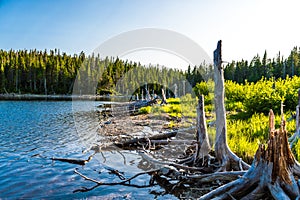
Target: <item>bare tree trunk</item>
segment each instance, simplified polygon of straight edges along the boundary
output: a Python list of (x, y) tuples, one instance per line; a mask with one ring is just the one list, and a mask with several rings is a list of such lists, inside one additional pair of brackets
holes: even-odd
[(209, 141), (206, 124), (204, 106), (204, 97), (203, 95), (199, 96), (199, 97), (197, 109), (197, 131), (196, 138), (198, 143), (197, 147), (196, 156), (196, 160), (199, 160), (197, 159), (202, 158), (208, 154), (211, 148), (209, 142)]
[(147, 87), (145, 87), (146, 93), (146, 100), (149, 100), (147, 101), (152, 100), (150, 93)]
[(16, 72), (15, 85), (15, 91), (18, 92), (19, 84), (19, 70), (17, 66), (16, 68)]
[(44, 90), (46, 96), (47, 94), (47, 80), (45, 76), (44, 78)]
[(163, 88), (161, 89), (162, 93), (162, 100), (161, 104), (167, 104), (165, 92)]
[(217, 48), (214, 52), (214, 74), (215, 90), (214, 94), (216, 115), (216, 134), (215, 149), (216, 157), (219, 161), (221, 165), (220, 171), (232, 170), (232, 169), (236, 170), (240, 170), (247, 169), (251, 166), (244, 162), (229, 149), (227, 142), (227, 138), (226, 115), (224, 101), (224, 71), (222, 67), (221, 43), (221, 39), (218, 43)]

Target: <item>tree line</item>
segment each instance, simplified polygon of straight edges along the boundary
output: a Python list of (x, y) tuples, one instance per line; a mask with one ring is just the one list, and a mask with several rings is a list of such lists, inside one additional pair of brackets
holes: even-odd
[(35, 94), (72, 94), (75, 83), (79, 86), (80, 94), (113, 94), (125, 94), (132, 92), (141, 94), (146, 92), (145, 89), (157, 93), (163, 88), (167, 88), (169, 93), (177, 87), (177, 93), (180, 94), (190, 92), (189, 85), (195, 86), (197, 82), (202, 81), (206, 78), (207, 71), (206, 66), (202, 66), (194, 67), (192, 71), (191, 68), (186, 72), (176, 69), (158, 66), (144, 66), (137, 62), (106, 57), (104, 59), (97, 55), (92, 54), (87, 56), (83, 51), (79, 54), (69, 55), (57, 49), (46, 51), (35, 50), (8, 50), (10, 51), (0, 50), (0, 93), (18, 93), (22, 94), (26, 93)]
[(78, 68), (85, 59), (85, 56), (83, 52), (78, 55), (71, 56), (60, 52), (58, 49), (48, 51), (28, 50), (21, 50), (17, 51), (11, 50), (8, 51), (0, 50), (0, 93), (21, 93), (44, 94), (61, 94), (70, 93), (72, 90), (72, 85), (77, 72)]
[(279, 52), (276, 58), (271, 58), (273, 59), (267, 57), (267, 52), (265, 51), (262, 58), (257, 54), (250, 62), (245, 60), (238, 61), (234, 61), (229, 63), (225, 66), (224, 75), (225, 79), (234, 81), (238, 83), (245, 83), (246, 79), (249, 82), (255, 82), (259, 81), (263, 77), (268, 79), (272, 77), (276, 79), (280, 78), (284, 79), (288, 77), (291, 77), (295, 75), (300, 76), (300, 48), (294, 47), (288, 57), (284, 59), (284, 58)]
[[(167, 96), (179, 96), (191, 92), (194, 87), (199, 83), (213, 78), (213, 66), (205, 63), (197, 66), (189, 66), (186, 71), (156, 65), (148, 66), (144, 66), (139, 63), (112, 57), (101, 58), (100, 55), (87, 55), (83, 52), (73, 55), (69, 55), (63, 52), (61, 53), (59, 49), (39, 51), (41, 50), (32, 50), (8, 50), (10, 51), (0, 50), (0, 93), (61, 94), (72, 94), (74, 85), (79, 86), (78, 93), (83, 94), (119, 94), (128, 95), (133, 94), (160, 93), (161, 89), (165, 88), (167, 92)], [(295, 75), (300, 76), (300, 50), (296, 46), (291, 52), (289, 56), (285, 60), (279, 53), (276, 58), (271, 59), (267, 57), (267, 52), (265, 52), (262, 58), (257, 54), (250, 62), (245, 60), (237, 61), (233, 61), (225, 66), (224, 74), (225, 80), (231, 80), (238, 83), (253, 82), (257, 82), (263, 77), (267, 78), (284, 79)]]

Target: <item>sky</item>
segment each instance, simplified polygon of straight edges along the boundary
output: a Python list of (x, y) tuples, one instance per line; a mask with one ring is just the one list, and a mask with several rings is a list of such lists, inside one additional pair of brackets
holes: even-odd
[[(148, 28), (162, 29), (171, 31), (185, 36), (198, 45), (209, 55), (211, 59), (218, 40), (222, 40), (222, 46), (223, 60), (229, 62), (242, 59), (249, 60), (258, 54), (262, 57), (266, 49), (269, 58), (273, 58), (280, 52), (284, 57), (288, 56), (293, 47), (300, 46), (300, 40), (299, 15), (300, 1), (294, 0), (246, 0), (242, 1), (236, 0), (117, 0), (0, 0), (0, 49), (15, 49), (36, 49), (40, 50), (57, 48), (69, 54), (79, 53), (83, 51), (88, 54), (94, 51), (100, 45), (113, 38), (129, 31)], [(143, 64), (182, 65), (187, 65), (189, 62), (172, 53), (155, 49), (134, 51), (122, 56), (123, 59), (138, 60)]]

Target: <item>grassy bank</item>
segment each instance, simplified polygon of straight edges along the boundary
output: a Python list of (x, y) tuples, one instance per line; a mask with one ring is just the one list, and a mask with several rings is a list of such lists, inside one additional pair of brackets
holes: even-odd
[[(242, 102), (234, 102), (227, 99), (226, 103), (227, 117), (227, 130), (228, 144), (231, 150), (246, 161), (251, 162), (257, 149), (259, 144), (266, 143), (268, 136), (269, 129), (268, 116), (263, 112), (250, 115), (245, 111)], [(140, 113), (158, 115), (167, 114), (171, 117), (170, 128), (176, 127), (179, 118), (185, 118), (185, 122), (195, 123), (197, 98), (193, 98), (190, 94), (188, 94), (181, 98), (171, 98), (167, 100), (168, 104), (166, 105), (157, 105), (145, 107), (140, 110)], [(206, 94), (206, 101), (205, 110), (207, 119), (207, 123), (209, 126), (208, 131), (210, 139), (212, 139), (211, 143), (214, 144), (215, 134), (215, 128), (212, 126), (215, 119), (215, 115), (213, 111), (214, 107), (212, 99), (213, 93)], [(295, 131), (295, 120), (287, 120), (286, 127), (290, 135), (291, 136)], [(300, 160), (300, 139), (292, 149), (297, 160)], [(276, 113), (276, 128), (280, 127), (280, 115)], [(291, 119), (293, 112), (291, 111), (286, 111), (285, 116), (286, 119)], [(191, 124), (185, 123), (186, 127)]]

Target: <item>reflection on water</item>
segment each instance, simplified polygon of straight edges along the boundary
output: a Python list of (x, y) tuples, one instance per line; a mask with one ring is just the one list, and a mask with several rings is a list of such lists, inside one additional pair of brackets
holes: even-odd
[[(77, 167), (79, 171), (98, 180), (110, 182), (120, 180), (114, 175), (109, 173), (108, 168), (113, 168), (125, 173), (125, 177), (129, 177), (140, 171), (147, 165), (137, 153), (128, 151), (118, 151), (97, 153), (92, 161), (83, 166), (78, 166), (72, 164), (55, 161), (50, 161), (52, 157), (76, 158), (85, 159), (94, 152), (84, 151), (96, 142), (102, 140), (95, 132), (98, 126), (94, 113), (87, 115), (85, 113), (95, 107), (94, 102), (89, 103), (78, 101), (73, 106), (76, 107), (75, 112), (72, 108), (72, 103), (65, 101), (56, 102), (38, 101), (0, 101), (0, 198), (36, 198), (69, 199), (95, 198), (106, 199), (152, 199), (156, 197), (149, 193), (154, 190), (161, 190), (158, 186), (147, 188), (134, 188), (122, 186), (102, 186), (85, 193), (72, 193), (83, 187), (90, 188), (96, 184), (84, 180), (73, 171)], [(137, 184), (144, 184), (149, 182), (149, 177), (147, 175), (139, 177), (135, 180)], [(80, 116), (81, 123), (74, 122), (74, 116)], [(159, 199), (169, 198), (174, 199), (172, 195), (166, 195), (158, 198)]]

